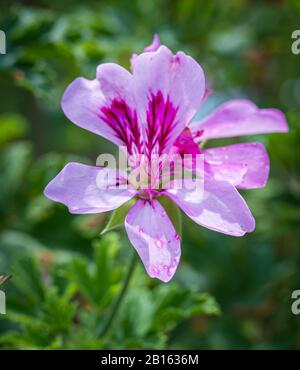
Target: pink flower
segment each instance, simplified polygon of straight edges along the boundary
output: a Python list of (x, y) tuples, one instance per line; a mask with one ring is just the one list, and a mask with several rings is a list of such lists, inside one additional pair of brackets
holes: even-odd
[(119, 146), (125, 146), (130, 157), (140, 153), (150, 159), (153, 154), (204, 154), (204, 192), (202, 197), (196, 190), (184, 188), (142, 189), (131, 186), (123, 187), (98, 186), (97, 177), (104, 171), (109, 174), (115, 186), (123, 181), (122, 173), (115, 174), (112, 170), (75, 163), (69, 163), (46, 187), (45, 194), (48, 198), (66, 205), (71, 213), (85, 214), (111, 211), (121, 206), (135, 196), (138, 199), (126, 215), (125, 225), (129, 239), (139, 255), (149, 275), (166, 282), (172, 278), (178, 265), (181, 253), (180, 238), (164, 209), (157, 199), (162, 195), (169, 197), (195, 222), (212, 230), (234, 236), (241, 236), (255, 229), (255, 221), (246, 203), (237, 190), (259, 188), (265, 186), (269, 173), (269, 160), (265, 148), (259, 143), (234, 144), (226, 147), (203, 150), (199, 148), (198, 143), (211, 139), (260, 133), (279, 132), (287, 132), (288, 128), (284, 115), (276, 109), (259, 109), (249, 100), (232, 100), (224, 104), (209, 116), (200, 122), (191, 122), (199, 107), (210, 91), (206, 86), (204, 73), (200, 65), (192, 58), (181, 52), (174, 54), (165, 46), (160, 46), (159, 38), (155, 36), (154, 42), (141, 54), (132, 56), (132, 74), (117, 64), (108, 63), (98, 66), (95, 80), (88, 80), (81, 77), (72, 82), (65, 92), (62, 101), (62, 108), (67, 117), (77, 125), (104, 137)]

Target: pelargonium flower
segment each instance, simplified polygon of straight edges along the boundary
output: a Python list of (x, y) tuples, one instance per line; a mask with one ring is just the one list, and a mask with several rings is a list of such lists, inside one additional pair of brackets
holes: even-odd
[[(204, 150), (198, 144), (211, 139), (274, 132), (286, 132), (288, 128), (284, 115), (278, 109), (258, 109), (254, 103), (244, 99), (228, 101), (199, 123), (191, 121), (209, 93), (202, 68), (195, 60), (181, 51), (174, 54), (165, 46), (161, 45), (157, 35), (154, 42), (139, 55), (133, 55), (131, 72), (116, 64), (106, 63), (98, 66), (95, 80), (89, 80), (81, 77), (74, 80), (67, 89), (62, 100), (62, 108), (66, 116), (77, 125), (109, 140), (118, 146), (126, 147), (129, 158), (140, 154), (149, 159), (155, 154), (204, 154), (204, 188), (201, 197), (197, 188), (138, 188), (133, 186), (119, 187), (123, 175), (110, 169), (70, 162), (46, 187), (45, 195), (52, 200), (65, 204), (71, 213), (81, 214), (98, 213), (114, 210), (135, 197), (135, 202), (126, 215), (125, 226), (129, 239), (140, 257), (148, 274), (165, 282), (169, 281), (175, 273), (181, 254), (180, 238), (166, 212), (158, 199), (162, 196), (169, 197), (196, 223), (209, 229), (233, 236), (241, 236), (255, 229), (255, 221), (246, 203), (237, 189), (261, 188), (266, 184), (269, 173), (269, 159), (264, 146), (258, 142), (232, 145)], [(109, 174), (115, 186), (100, 186), (97, 177), (104, 171)]]

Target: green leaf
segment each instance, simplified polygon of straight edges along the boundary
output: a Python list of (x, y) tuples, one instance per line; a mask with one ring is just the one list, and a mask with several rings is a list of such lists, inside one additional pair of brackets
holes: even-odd
[(144, 289), (135, 288), (128, 292), (127, 298), (124, 304), (120, 313), (119, 322), (123, 329), (126, 334), (126, 337), (131, 337), (136, 339), (145, 336), (150, 329), (155, 311), (154, 309), (153, 298), (151, 292)]
[(73, 260), (70, 266), (70, 278), (76, 284), (78, 291), (88, 302), (93, 304), (98, 307), (108, 304), (115, 292), (116, 278), (119, 278), (119, 270), (115, 263), (115, 259), (119, 249), (119, 239), (117, 234), (113, 233), (109, 233), (104, 236), (93, 244), (94, 249), (93, 262), (87, 261), (83, 256), (77, 255)]
[(41, 277), (41, 267), (37, 257), (28, 255), (24, 255), (15, 260), (12, 269), (12, 273), (13, 277), (12, 281), (18, 291), (20, 295), (26, 296), (26, 300), (24, 300), (27, 304), (31, 303), (33, 305), (43, 301), (45, 296), (45, 291)]
[(221, 312), (215, 299), (210, 295), (206, 293), (199, 293), (197, 289), (192, 287), (187, 288), (174, 284), (172, 285), (161, 285), (157, 287), (155, 294), (153, 298), (156, 308), (153, 324), (156, 330), (172, 330), (178, 325), (180, 321), (202, 314), (209, 315), (217, 315)]
[(133, 204), (134, 204), (135, 200), (130, 200), (122, 206), (111, 213), (110, 219), (105, 227), (102, 231), (100, 235), (102, 235), (123, 225), (127, 213)]

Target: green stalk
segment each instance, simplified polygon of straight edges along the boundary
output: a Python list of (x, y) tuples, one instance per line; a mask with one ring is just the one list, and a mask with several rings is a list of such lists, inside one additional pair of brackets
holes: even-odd
[(128, 271), (124, 280), (122, 287), (118, 296), (114, 304), (110, 313), (107, 321), (100, 333), (99, 336), (100, 338), (104, 336), (109, 332), (113, 325), (115, 319), (121, 306), (125, 296), (135, 269), (136, 264), (137, 260), (137, 255), (135, 251), (134, 250), (131, 260)]

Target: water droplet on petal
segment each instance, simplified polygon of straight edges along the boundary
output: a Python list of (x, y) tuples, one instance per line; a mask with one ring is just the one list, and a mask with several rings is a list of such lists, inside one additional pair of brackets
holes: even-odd
[(161, 238), (155, 241), (155, 245), (159, 248), (163, 248), (165, 244), (165, 243), (164, 239)]
[(175, 236), (175, 240), (180, 240), (180, 237), (176, 232)]

